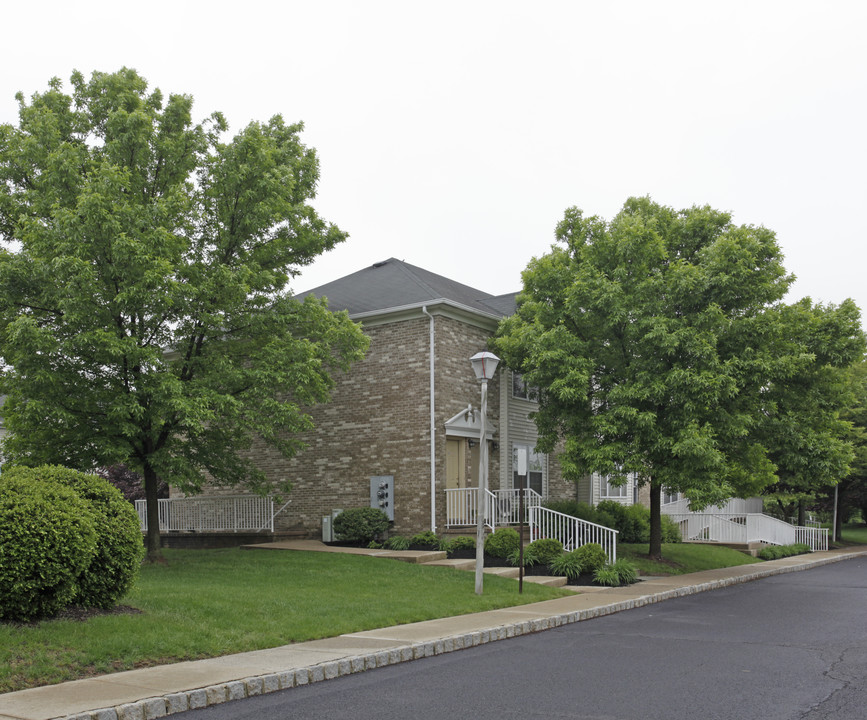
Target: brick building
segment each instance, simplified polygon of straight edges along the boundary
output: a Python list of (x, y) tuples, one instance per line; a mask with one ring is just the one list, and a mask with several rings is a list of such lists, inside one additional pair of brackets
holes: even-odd
[[(502, 318), (514, 312), (516, 293), (497, 297), (393, 258), (309, 291), (318, 297), (327, 297), (331, 310), (346, 310), (352, 319), (360, 323), (372, 342), (366, 357), (346, 374), (336, 376), (331, 402), (311, 409), (315, 429), (302, 436), (308, 447), (289, 460), (267, 447), (256, 448), (257, 463), (274, 479), (293, 483), (289, 503), (276, 519), (276, 530), (303, 529), (313, 536), (320, 532), (323, 520), (332, 510), (370, 506), (372, 479), (389, 478), (395, 533), (410, 534), (426, 530), (443, 532), (454, 518), (446, 518), (446, 488), (478, 487), (480, 388), (469, 359), (486, 346)], [(563, 479), (555, 457), (535, 453), (536, 428), (529, 416), (537, 404), (533, 392), (518, 375), (501, 365), (488, 391), (489, 490), (515, 488), (513, 464), (518, 448), (526, 448), (529, 455), (528, 485), (544, 498), (576, 498), (595, 503), (606, 496), (607, 484), (596, 479), (576, 485)], [(615, 489), (621, 501), (632, 502), (630, 490)]]

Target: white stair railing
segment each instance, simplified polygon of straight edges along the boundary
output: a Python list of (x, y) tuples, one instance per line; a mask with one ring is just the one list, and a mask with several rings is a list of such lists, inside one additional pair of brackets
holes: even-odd
[(779, 545), (802, 543), (808, 545), (812, 551), (828, 550), (828, 532), (826, 528), (798, 527), (761, 513), (684, 512), (670, 513), (665, 514), (680, 527), (681, 535), (684, 540), (745, 544), (757, 542)]
[[(477, 526), (478, 488), (453, 488), (445, 490), (446, 496), (446, 527)], [(493, 530), (496, 526), (497, 520), (497, 497), (488, 489), (485, 495), (484, 524)]]
[[(274, 530), (274, 504), (270, 498), (242, 495), (244, 496), (226, 496), (160, 499), (158, 505), (160, 531), (228, 532)], [(136, 500), (135, 505), (143, 532), (147, 530), (146, 500)]]
[(610, 563), (616, 562), (617, 531), (607, 527), (579, 519), (575, 517), (539, 506), (529, 508), (530, 541), (534, 541), (541, 538), (553, 538), (559, 540), (563, 545), (565, 550), (570, 551), (589, 543), (598, 543), (606, 553)]

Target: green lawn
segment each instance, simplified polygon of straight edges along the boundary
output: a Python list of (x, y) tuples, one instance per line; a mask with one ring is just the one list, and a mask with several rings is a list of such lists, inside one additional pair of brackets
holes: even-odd
[(618, 558), (624, 558), (638, 567), (641, 575), (657, 576), (662, 575), (677, 575), (724, 567), (729, 567), (760, 562), (760, 560), (733, 549), (721, 546), (685, 543), (662, 544), (662, 561), (651, 560), (648, 556), (649, 548), (648, 544), (618, 544)]
[(867, 524), (861, 523), (853, 523), (842, 526), (841, 535), (843, 541), (848, 543), (863, 544), (867, 544)]
[(474, 595), (474, 573), (445, 568), (425, 567), (384, 559), (338, 554), (227, 549), (223, 550), (165, 551), (166, 564), (144, 566), (136, 587), (123, 602), (141, 612), (95, 616), (83, 621), (60, 619), (27, 625), (0, 624), (0, 693), (131, 668), (253, 650), (368, 629), (493, 609), (568, 595), (568, 591), (526, 583), (520, 596), (516, 580), (485, 576), (483, 596)]

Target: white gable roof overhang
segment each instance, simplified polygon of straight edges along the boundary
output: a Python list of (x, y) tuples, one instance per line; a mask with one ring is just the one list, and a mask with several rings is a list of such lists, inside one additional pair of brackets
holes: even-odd
[(495, 331), (503, 316), (492, 312), (484, 312), (443, 298), (403, 306), (350, 314), (350, 319), (357, 322), (361, 322), (363, 326), (372, 326), (416, 318), (424, 317), (423, 308), (433, 315), (442, 315), (491, 332)]
[[(461, 437), (475, 439), (479, 439), (481, 428), (481, 418), (480, 411), (470, 405), (444, 423), (447, 437)], [(492, 440), (497, 432), (497, 428), (489, 419), (486, 425), (486, 439)]]

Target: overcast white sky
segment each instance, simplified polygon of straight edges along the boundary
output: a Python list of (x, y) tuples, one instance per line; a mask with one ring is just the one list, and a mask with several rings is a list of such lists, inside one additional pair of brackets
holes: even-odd
[(193, 94), (198, 119), (221, 109), (234, 129), (275, 114), (306, 123), (303, 139), (320, 153), (321, 179), (316, 205), (322, 215), (350, 233), (350, 239), (303, 272), (293, 289), (306, 290), (392, 256), (496, 294), (517, 290), (526, 262), (550, 249), (555, 225), (570, 205), (610, 219), (630, 195), (645, 195), (676, 208), (707, 204), (734, 213), (734, 222), (761, 225), (774, 230), (797, 282), (789, 297), (837, 303), (850, 296), (866, 309), (864, 209), (867, 187), (867, 2), (697, 1), (439, 2), (310, 0), (299, 2), (149, 0), (145, 3), (32, 0), (3, 5), (3, 62), (0, 71), (0, 122), (17, 122), (16, 91), (43, 91), (49, 77), (133, 67), (163, 91)]

